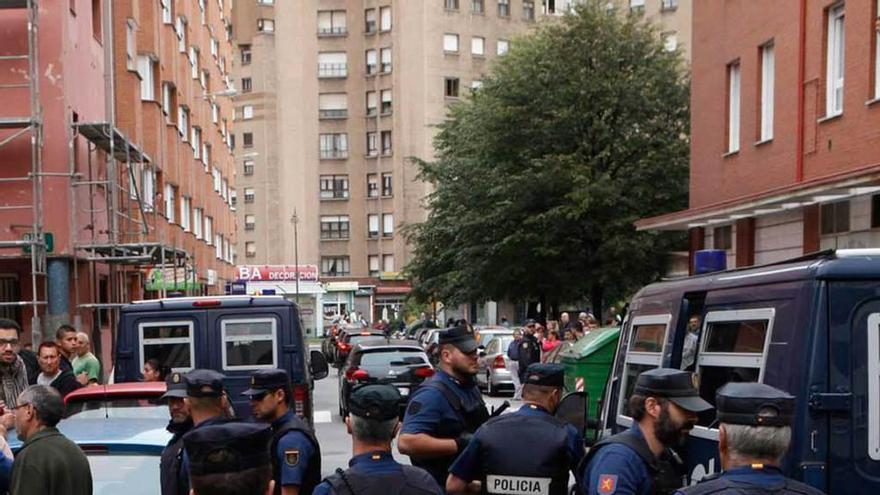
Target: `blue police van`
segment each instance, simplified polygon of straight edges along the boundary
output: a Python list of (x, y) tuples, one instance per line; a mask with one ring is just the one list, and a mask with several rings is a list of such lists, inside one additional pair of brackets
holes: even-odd
[[(782, 466), (785, 474), (829, 493), (870, 493), (880, 487), (880, 250), (839, 250), (827, 251), (776, 264), (713, 273), (650, 284), (634, 295), (623, 323), (613, 370), (605, 391), (602, 416), (604, 435), (620, 432), (633, 424), (626, 405), (639, 373), (659, 366), (695, 371), (701, 396), (714, 405), (716, 389), (731, 381), (761, 382), (785, 390), (797, 398), (792, 444)], [(685, 454), (691, 484), (721, 469), (717, 453), (718, 432), (712, 411), (702, 416), (690, 436)], [(698, 331), (687, 332), (689, 320)]]
[(251, 373), (260, 369), (281, 368), (288, 372), (292, 380), (293, 410), (310, 423), (313, 418), (312, 381), (328, 376), (328, 366), (321, 351), (310, 351), (305, 339), (298, 308), (294, 303), (279, 296), (219, 296), (215, 297), (187, 297), (140, 301), (125, 306), (121, 309), (115, 345), (114, 381), (140, 381), (145, 361), (154, 358), (172, 370), (185, 372), (197, 368), (213, 369), (225, 374), (228, 394), (238, 415), (248, 417), (250, 413), (248, 402), (240, 393), (249, 387)]

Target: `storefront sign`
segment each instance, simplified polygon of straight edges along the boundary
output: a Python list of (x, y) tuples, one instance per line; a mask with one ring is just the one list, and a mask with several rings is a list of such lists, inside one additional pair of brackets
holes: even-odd
[(238, 279), (242, 281), (248, 281), (252, 282), (261, 281), (293, 281), (297, 279), (297, 272), (300, 281), (309, 281), (316, 282), (318, 279), (318, 267), (315, 265), (241, 265), (237, 267), (238, 269)]
[(326, 290), (329, 292), (350, 292), (357, 291), (359, 286), (358, 282), (327, 282), (325, 285)]
[(162, 290), (171, 291), (197, 289), (201, 287), (201, 283), (197, 281), (191, 267), (183, 268), (183, 266), (178, 268), (152, 268), (148, 270), (145, 285), (145, 290), (150, 291), (157, 291)]

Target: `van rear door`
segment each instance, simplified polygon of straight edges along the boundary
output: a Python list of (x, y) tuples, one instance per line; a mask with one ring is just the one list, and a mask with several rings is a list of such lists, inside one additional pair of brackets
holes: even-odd
[(161, 365), (169, 367), (174, 371), (186, 372), (202, 365), (195, 350), (208, 345), (207, 325), (205, 315), (203, 311), (176, 312), (148, 311), (143, 313), (130, 313), (123, 319), (126, 330), (118, 334), (116, 368), (115, 373), (116, 381), (137, 381), (141, 379), (145, 361), (156, 358)]

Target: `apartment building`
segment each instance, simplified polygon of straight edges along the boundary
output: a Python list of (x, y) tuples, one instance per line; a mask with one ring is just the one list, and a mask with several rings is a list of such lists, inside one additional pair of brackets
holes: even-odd
[[(301, 292), (308, 331), (319, 331), (321, 316), (358, 311), (371, 320), (394, 316), (410, 289), (400, 273), (411, 254), (400, 227), (426, 219), (422, 202), (429, 188), (416, 178), (417, 168), (411, 158), (433, 159), (434, 126), (444, 120), (448, 107), (478, 89), (495, 58), (503, 56), (519, 34), (528, 31), (543, 14), (545, 6), (538, 0), (324, 0), (309, 3), (254, 0), (235, 2), (236, 83), (242, 91), (236, 98), (235, 146), (238, 183), (237, 214), (241, 228), (238, 237), (239, 265), (315, 265), (323, 283)], [(277, 293), (293, 294), (293, 283), (275, 284)]]
[(654, 23), (657, 30), (662, 38), (665, 48), (670, 51), (678, 49), (686, 60), (690, 60), (691, 48), (691, 36), (692, 4), (694, 0), (616, 0), (619, 7), (625, 8), (629, 14), (642, 16), (650, 22)]
[(768, 263), (824, 249), (880, 247), (880, 164), (876, 158), (880, 152), (880, 22), (877, 0), (788, 0), (775, 2), (696, 2), (693, 7), (692, 88), (690, 203), (689, 209), (637, 222), (639, 229), (688, 231), (691, 254), (703, 248), (726, 249), (729, 268)]

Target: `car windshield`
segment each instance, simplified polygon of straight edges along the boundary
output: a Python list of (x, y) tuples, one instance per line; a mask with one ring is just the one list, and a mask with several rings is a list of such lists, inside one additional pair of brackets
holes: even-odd
[(88, 456), (93, 479), (93, 494), (98, 495), (114, 495), (122, 493), (129, 495), (153, 495), (161, 492), (159, 481), (159, 457), (151, 455), (118, 455), (94, 454)]
[(384, 349), (365, 352), (361, 355), (360, 366), (399, 366), (422, 365), (429, 363), (423, 351), (412, 349)]
[(106, 417), (113, 418), (140, 419), (149, 418), (170, 419), (168, 407), (157, 398), (122, 398), (106, 400), (99, 399), (71, 402), (66, 405), (65, 417), (73, 417), (85, 419), (92, 418), (102, 418)]

